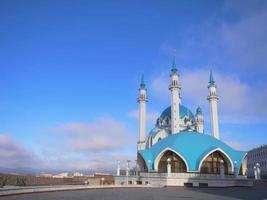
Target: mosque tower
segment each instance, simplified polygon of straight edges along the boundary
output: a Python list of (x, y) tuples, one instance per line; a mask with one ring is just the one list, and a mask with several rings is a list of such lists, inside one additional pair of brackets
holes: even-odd
[(195, 120), (196, 118), (196, 131), (200, 133), (204, 133), (204, 126), (203, 122), (204, 122), (203, 118), (203, 114), (201, 109), (199, 106), (196, 111)]
[(181, 87), (179, 83), (179, 76), (178, 71), (176, 67), (175, 59), (174, 57), (173, 62), (170, 76), (171, 80), (171, 84), (169, 85), (169, 89), (171, 92), (171, 133), (174, 134), (179, 132), (180, 130), (180, 126), (179, 128), (180, 122), (180, 113), (179, 108), (180, 110), (180, 102), (181, 104), (180, 93)]
[(139, 137), (138, 146), (138, 150), (142, 150), (145, 149), (145, 141), (146, 123), (146, 104), (147, 100), (146, 93), (146, 87), (144, 81), (144, 77), (142, 74), (141, 81), (139, 91), (139, 96), (137, 102), (138, 100), (139, 106)]
[(211, 126), (211, 132), (212, 136), (218, 139), (219, 139), (218, 119), (217, 103), (218, 99), (216, 92), (216, 87), (212, 72), (211, 70), (210, 72), (210, 78), (208, 87), (209, 91), (210, 94), (209, 94), (208, 98), (207, 98), (210, 104), (210, 108)]

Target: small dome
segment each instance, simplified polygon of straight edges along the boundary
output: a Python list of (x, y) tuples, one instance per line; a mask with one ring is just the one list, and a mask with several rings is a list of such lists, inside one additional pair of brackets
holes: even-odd
[[(179, 107), (180, 118), (184, 118), (185, 116), (189, 116), (189, 119), (193, 119), (194, 117), (193, 113), (186, 107), (180, 104)], [(170, 120), (171, 118), (171, 106), (168, 107), (161, 113), (160, 118), (165, 119), (167, 116)]]

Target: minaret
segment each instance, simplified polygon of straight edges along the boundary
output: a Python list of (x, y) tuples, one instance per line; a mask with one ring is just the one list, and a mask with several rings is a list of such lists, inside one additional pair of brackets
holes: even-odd
[(200, 133), (204, 133), (204, 124), (203, 115), (202, 111), (200, 107), (199, 106), (196, 110), (196, 116), (195, 114), (196, 124), (196, 131)]
[(146, 123), (146, 104), (147, 100), (146, 95), (146, 89), (144, 81), (144, 77), (142, 74), (141, 82), (139, 90), (139, 96), (138, 100), (139, 106), (139, 133), (138, 150), (146, 149), (145, 148), (145, 141)]
[(174, 57), (173, 62), (170, 76), (171, 80), (171, 84), (169, 85), (169, 89), (171, 92), (171, 133), (174, 134), (179, 132), (180, 130), (179, 124), (180, 118), (179, 113), (179, 105), (181, 100), (180, 97), (180, 90), (181, 88), (179, 82), (179, 76), (178, 71), (176, 67), (175, 59)]
[(211, 132), (212, 136), (218, 139), (219, 139), (218, 119), (217, 103), (218, 99), (216, 92), (216, 88), (215, 81), (214, 82), (212, 71), (210, 71), (210, 78), (208, 87), (209, 91), (210, 94), (209, 94), (208, 98), (207, 98), (210, 104), (210, 108), (211, 126)]

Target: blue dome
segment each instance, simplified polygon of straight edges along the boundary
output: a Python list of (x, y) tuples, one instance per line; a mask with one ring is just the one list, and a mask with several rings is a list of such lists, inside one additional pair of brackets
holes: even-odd
[(202, 134), (195, 132), (190, 132), (184, 131), (179, 133), (169, 136), (161, 140), (148, 149), (143, 150), (139, 150), (138, 153), (142, 156), (145, 161), (151, 160), (151, 165), (149, 166), (149, 170), (154, 170), (154, 163), (157, 157), (163, 152), (167, 149), (173, 150), (182, 156), (188, 167), (188, 171), (195, 172), (199, 171), (200, 164), (202, 159), (210, 152), (214, 150), (218, 149), (225, 153), (229, 158), (233, 166), (234, 161), (237, 161), (236, 165), (239, 169), (246, 152), (242, 151), (238, 151), (233, 149), (229, 146), (223, 142), (209, 135)]
[[(194, 116), (192, 112), (186, 107), (180, 104), (179, 107), (180, 118), (182, 118), (188, 115), (189, 115), (190, 120), (191, 119), (195, 117)], [(168, 107), (164, 110), (160, 116), (160, 118), (165, 119), (166, 117), (171, 118), (171, 106)]]

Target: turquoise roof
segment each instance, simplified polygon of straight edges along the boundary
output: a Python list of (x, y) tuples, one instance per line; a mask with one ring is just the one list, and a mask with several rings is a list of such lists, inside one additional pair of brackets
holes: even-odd
[[(179, 106), (179, 110), (180, 118), (182, 118), (189, 115), (190, 120), (191, 119), (195, 117), (194, 116), (192, 112), (186, 107), (180, 104)], [(160, 116), (160, 118), (165, 119), (163, 118), (169, 117), (171, 120), (171, 108), (170, 106), (168, 107), (164, 110)]]
[(214, 85), (215, 83), (213, 76), (212, 70), (210, 70), (210, 76), (209, 83), (210, 85)]
[(179, 133), (169, 136), (161, 140), (148, 149), (143, 150), (139, 150), (138, 153), (142, 156), (145, 161), (152, 160), (148, 170), (153, 171), (154, 169), (154, 163), (157, 156), (167, 148), (168, 148), (176, 152), (182, 156), (187, 164), (189, 169), (188, 171), (198, 171), (201, 160), (206, 156), (209, 152), (218, 148), (227, 154), (230, 158), (234, 165), (234, 161), (237, 161), (236, 167), (240, 168), (241, 164), (246, 152), (242, 151), (238, 151), (233, 149), (222, 141), (215, 138), (209, 135), (201, 134), (202, 133), (184, 131)]

